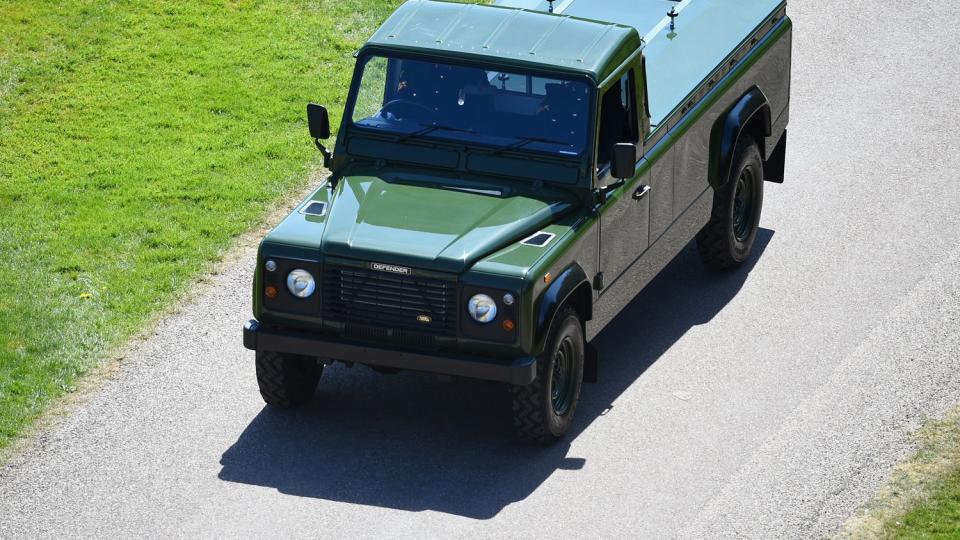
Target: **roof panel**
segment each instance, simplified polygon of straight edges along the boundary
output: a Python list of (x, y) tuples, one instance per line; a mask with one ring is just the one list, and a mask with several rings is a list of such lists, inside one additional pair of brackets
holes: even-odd
[[(554, 5), (555, 13), (594, 20), (604, 21), (633, 27), (643, 36), (657, 25), (678, 2), (670, 0), (555, 0)], [(547, 12), (549, 3), (545, 0), (499, 0), (494, 3), (501, 6), (535, 10)]]
[(409, 0), (397, 9), (368, 41), (366, 45), (406, 49), (415, 49), (449, 53), (460, 53), (539, 67), (584, 73), (600, 81), (640, 45), (640, 37), (635, 29), (625, 26), (530, 10), (497, 6), (464, 4), (427, 0)]
[(607, 32), (598, 32), (594, 23), (566, 17), (559, 19), (561, 23), (550, 33), (544, 36), (537, 48), (536, 54), (549, 58), (572, 58), (582, 61), (590, 56), (593, 49), (604, 42), (607, 36)]
[(535, 46), (539, 43), (546, 33), (552, 32), (558, 20), (543, 21), (540, 13), (520, 10), (516, 10), (508, 17), (505, 25), (497, 34), (488, 40), (489, 48), (494, 54), (507, 56), (528, 55), (533, 54)]
[(481, 48), (489, 46), (489, 42), (506, 24), (508, 20), (499, 13), (481, 9), (465, 11), (469, 16), (461, 18), (454, 32), (449, 33), (443, 40), (447, 47), (463, 50), (474, 50), (479, 43)]

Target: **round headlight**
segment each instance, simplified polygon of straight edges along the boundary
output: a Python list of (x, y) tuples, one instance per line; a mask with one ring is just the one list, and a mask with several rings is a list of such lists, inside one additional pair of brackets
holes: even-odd
[(315, 290), (316, 284), (312, 275), (307, 271), (303, 269), (293, 269), (288, 275), (286, 280), (288, 289), (294, 296), (301, 298), (306, 298), (312, 295)]
[(483, 294), (477, 294), (470, 298), (467, 306), (470, 316), (476, 321), (482, 323), (488, 323), (494, 320), (497, 314), (497, 307), (495, 302), (490, 296)]

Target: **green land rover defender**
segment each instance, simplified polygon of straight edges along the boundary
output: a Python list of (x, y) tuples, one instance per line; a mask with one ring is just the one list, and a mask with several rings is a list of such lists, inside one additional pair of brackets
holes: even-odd
[(324, 368), (334, 362), (361, 363), (381, 371), (412, 370), (504, 382), (510, 387), (515, 425), (521, 436), (540, 443), (555, 441), (570, 428), (584, 382), (597, 379), (597, 356), (588, 344), (693, 238), (708, 268), (731, 270), (748, 258), (758, 230), (764, 181), (783, 182), (791, 66), (791, 23), (780, 0), (505, 0), (486, 5), (409, 0), (357, 52), (353, 80), (332, 153), (320, 141), (331, 137), (327, 109), (308, 104), (309, 130), (332, 174), (261, 242), (253, 286), (253, 319), (244, 328), (244, 346), (255, 351), (257, 376), (263, 399), (272, 406), (292, 407), (312, 399)]

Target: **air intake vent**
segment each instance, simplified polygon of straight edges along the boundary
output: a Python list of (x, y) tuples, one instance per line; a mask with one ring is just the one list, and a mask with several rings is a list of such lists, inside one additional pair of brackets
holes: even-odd
[(327, 208), (327, 203), (318, 201), (312, 201), (300, 208), (300, 213), (305, 215), (320, 216), (325, 215)]
[(542, 247), (548, 244), (555, 236), (555, 234), (546, 232), (540, 231), (522, 240), (520, 243), (524, 245), (539, 247)]

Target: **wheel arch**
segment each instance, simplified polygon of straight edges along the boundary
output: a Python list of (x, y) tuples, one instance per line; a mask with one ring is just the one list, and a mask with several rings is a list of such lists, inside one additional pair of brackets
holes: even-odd
[(553, 321), (562, 306), (569, 304), (573, 306), (580, 317), (582, 324), (591, 319), (593, 312), (593, 300), (592, 287), (582, 267), (577, 263), (572, 263), (561, 272), (542, 293), (536, 308), (536, 330), (535, 328), (533, 354), (539, 354), (543, 349)]
[(710, 185), (716, 189), (722, 186), (729, 177), (740, 139), (743, 134), (750, 134), (759, 146), (762, 159), (766, 160), (765, 140), (772, 133), (771, 109), (767, 98), (759, 87), (753, 86), (740, 97), (731, 108), (717, 119), (711, 131), (709, 181)]

